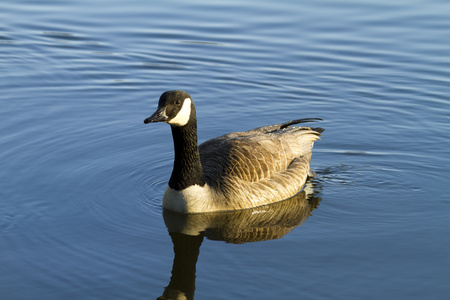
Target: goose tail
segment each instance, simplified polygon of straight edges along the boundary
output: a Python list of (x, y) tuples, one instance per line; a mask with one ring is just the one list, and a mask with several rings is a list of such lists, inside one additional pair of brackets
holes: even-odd
[[(297, 119), (278, 124), (262, 126), (248, 131), (248, 134), (258, 133), (261, 132), (270, 133), (287, 128), (292, 125), (303, 123), (311, 122), (315, 122), (322, 121), (322, 119), (320, 118), (303, 118), (301, 119)], [(310, 129), (314, 131), (320, 135), (324, 130), (323, 128), (318, 127), (316, 128), (312, 128)]]
[(312, 122), (322, 121), (322, 119), (320, 118), (305, 118), (301, 119), (298, 119), (285, 122), (286, 123), (279, 124), (279, 129), (283, 129), (288, 127), (292, 125), (303, 123)]

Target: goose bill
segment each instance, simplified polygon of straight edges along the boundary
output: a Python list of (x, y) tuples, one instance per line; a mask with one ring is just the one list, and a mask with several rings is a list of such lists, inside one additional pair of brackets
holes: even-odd
[(164, 108), (159, 108), (153, 115), (145, 119), (144, 122), (145, 124), (155, 122), (166, 122), (168, 119), (167, 115), (165, 113), (165, 108), (163, 107)]

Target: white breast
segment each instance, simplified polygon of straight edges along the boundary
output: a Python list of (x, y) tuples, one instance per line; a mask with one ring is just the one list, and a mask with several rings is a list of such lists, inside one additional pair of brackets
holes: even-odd
[(212, 195), (211, 191), (209, 186), (205, 184), (204, 186), (194, 185), (186, 188), (180, 191), (178, 191), (167, 186), (163, 198), (162, 206), (166, 209), (173, 211), (184, 213), (192, 213), (210, 211), (209, 205), (211, 205)]

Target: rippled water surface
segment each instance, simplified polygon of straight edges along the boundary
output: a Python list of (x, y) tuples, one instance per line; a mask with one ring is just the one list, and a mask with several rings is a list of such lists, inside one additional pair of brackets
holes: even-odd
[[(0, 6), (0, 299), (169, 299), (183, 294), (188, 298), (207, 299), (447, 299), (450, 292), (450, 22), (448, 1), (224, 1), (105, 1), (24, 1), (2, 0)], [(184, 89), (192, 95), (197, 107), (200, 142), (225, 133), (303, 117), (320, 117), (326, 130), (315, 146), (312, 165), (318, 175), (297, 198), (271, 206), (236, 213), (181, 216), (163, 212), (160, 202), (172, 168), (173, 151), (169, 125), (141, 123), (155, 110), (160, 93), (172, 89)]]

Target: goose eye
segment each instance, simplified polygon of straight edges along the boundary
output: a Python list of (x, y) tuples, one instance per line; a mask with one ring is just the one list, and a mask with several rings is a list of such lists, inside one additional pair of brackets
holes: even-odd
[(175, 104), (178, 106), (181, 104), (181, 100), (176, 100)]

